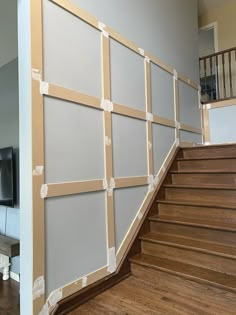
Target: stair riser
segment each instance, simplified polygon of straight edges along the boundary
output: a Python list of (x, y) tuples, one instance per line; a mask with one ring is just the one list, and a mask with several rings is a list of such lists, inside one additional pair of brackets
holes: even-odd
[(183, 237), (188, 237), (188, 238), (201, 240), (209, 242), (216, 242), (227, 245), (232, 246), (236, 246), (236, 233), (217, 230), (206, 228), (197, 227), (175, 224), (159, 222), (151, 222), (150, 226), (151, 230), (151, 232), (155, 232), (161, 234), (166, 234), (170, 235), (171, 234)]
[(190, 249), (174, 247), (172, 246), (142, 241), (142, 253), (166, 259), (174, 260), (185, 263), (191, 264), (197, 266), (202, 267), (221, 272), (225, 272), (226, 269), (229, 274), (236, 275), (236, 260), (228, 258), (212, 255), (213, 254), (204, 253)]
[(193, 170), (204, 170), (213, 171), (217, 170), (226, 171), (236, 171), (236, 159), (231, 159), (227, 160), (222, 159), (218, 160), (198, 160), (196, 161), (192, 160), (178, 161), (178, 170), (182, 171)]
[(224, 156), (225, 157), (229, 157), (236, 156), (236, 146), (225, 146), (222, 148), (223, 147), (215, 148), (202, 148), (196, 149), (198, 148), (190, 149), (183, 149), (183, 156), (186, 158), (215, 158)]
[(171, 217), (176, 218), (176, 217), (181, 218), (197, 219), (201, 218), (203, 220), (207, 220), (211, 222), (218, 221), (228, 222), (231, 223), (235, 222), (236, 225), (236, 210), (211, 208), (205, 207), (184, 206), (184, 205), (161, 204), (158, 204), (158, 211), (160, 216), (163, 216), (162, 215)]
[(230, 204), (236, 204), (236, 190), (228, 190), (200, 189), (194, 189), (188, 188), (190, 189), (180, 188), (166, 188), (165, 191), (165, 196), (166, 200), (170, 200), (174, 201), (174, 200), (178, 201), (182, 200), (189, 201), (201, 201), (219, 203), (219, 205)]
[(226, 185), (235, 186), (236, 188), (236, 174), (172, 174), (172, 182), (173, 184), (188, 185), (188, 184), (193, 185), (202, 185), (200, 184), (207, 185)]
[(180, 276), (171, 274), (163, 271), (141, 266), (136, 264), (132, 263), (131, 268), (132, 273), (136, 278), (143, 279), (153, 284), (158, 284), (158, 288), (172, 292), (187, 296), (192, 299), (201, 302), (207, 302), (211, 301), (215, 305), (222, 305), (222, 309), (218, 309), (214, 314), (225, 314), (227, 305), (232, 305), (233, 308), (236, 309), (236, 294), (212, 286), (208, 284), (202, 283), (200, 279), (195, 279), (195, 281), (188, 280), (187, 278)]

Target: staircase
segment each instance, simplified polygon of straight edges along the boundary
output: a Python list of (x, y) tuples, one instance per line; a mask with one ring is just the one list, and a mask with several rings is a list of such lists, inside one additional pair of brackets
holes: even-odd
[[(188, 292), (187, 297), (199, 297), (212, 299), (219, 304), (219, 314), (236, 314), (236, 174), (236, 145), (226, 145), (224, 146), (208, 146), (182, 149), (173, 163), (153, 205), (149, 222), (148, 232), (140, 236), (141, 252), (130, 258), (132, 272), (135, 277), (144, 279), (146, 281), (158, 283), (164, 289)], [(229, 310), (231, 304), (233, 311)], [(227, 305), (227, 310), (222, 305)]]

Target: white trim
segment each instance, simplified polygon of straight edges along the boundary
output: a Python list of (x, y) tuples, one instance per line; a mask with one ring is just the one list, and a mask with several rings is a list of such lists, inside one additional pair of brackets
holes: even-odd
[(206, 31), (212, 29), (214, 30), (214, 40), (215, 52), (217, 53), (219, 51), (218, 36), (218, 22), (215, 22), (211, 23), (200, 28), (199, 27), (199, 31)]
[(20, 278), (19, 274), (13, 273), (15, 272), (10, 271), (10, 278), (18, 282), (20, 282)]

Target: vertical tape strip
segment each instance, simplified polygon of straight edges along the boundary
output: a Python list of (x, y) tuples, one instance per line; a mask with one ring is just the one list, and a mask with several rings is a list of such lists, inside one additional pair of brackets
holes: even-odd
[(109, 249), (108, 256), (108, 264), (109, 264), (108, 268), (108, 272), (112, 273), (116, 271), (116, 258), (115, 247), (113, 247)]

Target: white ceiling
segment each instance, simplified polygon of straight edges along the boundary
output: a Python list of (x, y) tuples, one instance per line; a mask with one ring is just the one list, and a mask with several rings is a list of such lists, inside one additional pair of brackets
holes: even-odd
[(198, 14), (199, 16), (205, 14), (203, 13), (212, 8), (216, 8), (227, 5), (228, 4), (231, 2), (233, 2), (233, 0), (198, 0)]
[(0, 0), (0, 67), (1, 67), (12, 60), (16, 58), (18, 53), (17, 52), (17, 0)]

